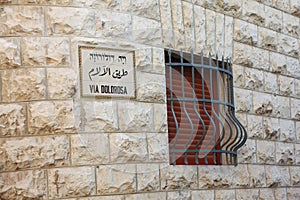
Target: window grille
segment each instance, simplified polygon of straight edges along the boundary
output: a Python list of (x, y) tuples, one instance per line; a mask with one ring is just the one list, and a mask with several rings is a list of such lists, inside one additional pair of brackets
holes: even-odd
[(223, 57), (219, 61), (217, 55), (215, 60), (209, 54), (208, 58), (204, 57), (202, 52), (200, 55), (169, 50), (165, 50), (167, 98), (168, 126), (169, 142), (170, 163), (174, 165), (215, 165), (232, 164), (237, 165), (237, 150), (246, 142), (247, 134), (245, 129), (235, 116), (234, 107), (232, 67), (231, 62)]

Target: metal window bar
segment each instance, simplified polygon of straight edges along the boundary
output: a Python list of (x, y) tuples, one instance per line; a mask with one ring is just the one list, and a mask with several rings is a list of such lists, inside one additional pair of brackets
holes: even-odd
[[(237, 150), (247, 141), (247, 133), (245, 129), (235, 116), (232, 69), (232, 64), (229, 59), (224, 59), (223, 55), (220, 61), (217, 55), (214, 60), (210, 54), (208, 58), (204, 58), (203, 51), (199, 56), (191, 52), (189, 57), (187, 53), (169, 50), (165, 51), (167, 87), (167, 101), (168, 111), (170, 161), (172, 165), (183, 164), (187, 165), (192, 164), (202, 164), (225, 165), (223, 164), (237, 165)], [(181, 158), (182, 162), (178, 162)]]

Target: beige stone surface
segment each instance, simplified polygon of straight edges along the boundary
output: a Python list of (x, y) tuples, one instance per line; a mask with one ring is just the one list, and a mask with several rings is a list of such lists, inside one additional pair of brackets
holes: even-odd
[(109, 163), (109, 143), (108, 134), (104, 134), (103, 133), (99, 134), (79, 134), (71, 136), (71, 158), (72, 164), (77, 165), (103, 164), (105, 164)]
[(265, 166), (266, 170), (266, 177), (267, 187), (278, 187), (282, 186), (282, 187), (286, 186), (290, 186), (290, 175), (288, 167), (284, 166), (275, 166), (267, 165)]
[(217, 9), (218, 11), (223, 12), (225, 13), (223, 14), (230, 15), (235, 17), (239, 17), (241, 15), (242, 9), (242, 2), (238, 0), (221, 0), (216, 3)]
[(295, 119), (299, 120), (300, 118), (300, 100), (298, 99), (291, 98), (291, 102), (290, 106), (291, 104), (290, 110), (291, 108), (291, 116), (294, 120)]
[(96, 172), (97, 176), (97, 194), (104, 194), (125, 193), (133, 193), (137, 191), (136, 185), (137, 181), (136, 172), (136, 166), (134, 165), (104, 165), (98, 167)]
[(262, 141), (257, 141), (257, 159), (258, 163), (267, 164), (274, 164), (276, 160), (275, 159), (276, 148), (275, 143), (276, 142), (266, 141), (260, 140)]
[(255, 140), (247, 139), (247, 141), (238, 151), (238, 163), (256, 163), (257, 158), (256, 157), (256, 150), (257, 152), (256, 144)]
[(252, 47), (248, 45), (241, 44), (241, 43), (236, 42), (234, 43), (233, 58), (233, 63), (236, 64), (250, 67), (253, 66), (253, 61), (251, 57)]
[(297, 0), (290, 0), (290, 10), (291, 14), (296, 16), (299, 17), (300, 15), (300, 2)]
[[(276, 104), (276, 99), (277, 99), (277, 104), (275, 108), (275, 113), (277, 113), (280, 115), (276, 115), (281, 117), (284, 118), (290, 118), (291, 114), (290, 98), (289, 97), (277, 96), (277, 97), (274, 101)], [(274, 116), (276, 116), (275, 114)]]
[(278, 188), (274, 189), (274, 195), (276, 199), (277, 199), (287, 200), (287, 192), (286, 188)]
[(276, 102), (274, 101), (275, 97), (274, 95), (263, 93), (257, 92), (253, 92), (253, 110), (256, 114), (261, 115), (275, 115), (279, 113), (276, 113)]
[(0, 12), (1, 16), (0, 29), (0, 36), (17, 36), (38, 35), (42, 35), (44, 31), (44, 18), (43, 9), (42, 7), (38, 7), (28, 6), (27, 7), (21, 6), (6, 6), (2, 8)]
[(245, 72), (244, 74), (245, 68), (242, 66), (238, 65), (234, 65), (233, 70), (233, 82), (235, 87), (237, 87), (244, 88), (245, 86)]
[(200, 51), (204, 50), (206, 43), (205, 45), (206, 39), (206, 21), (205, 9), (199, 6), (194, 5), (194, 25), (195, 37), (196, 51), (198, 52), (202, 52)]
[(172, 23), (173, 35), (174, 43), (174, 47), (177, 49), (185, 49), (185, 45), (184, 28), (184, 23), (183, 19), (182, 2), (181, 0), (175, 0), (170, 2), (170, 7), (172, 11), (171, 15)]
[(55, 137), (38, 137), (16, 138), (10, 138), (6, 139), (2, 138), (0, 140), (0, 171), (13, 171), (18, 169), (35, 168), (51, 167), (69, 165), (70, 152), (69, 145), (69, 141), (68, 137), (64, 136), (59, 136)]
[(261, 190), (260, 188), (259, 198), (262, 199), (275, 199), (274, 193), (273, 189), (266, 188), (262, 188)]
[(292, 142), (296, 140), (296, 134), (295, 125), (294, 121), (290, 120), (282, 119), (280, 119), (280, 141), (291, 142)]
[(262, 165), (248, 165), (248, 168), (250, 180), (250, 187), (255, 188), (262, 187), (266, 187), (266, 176), (265, 167)]
[(273, 6), (274, 6), (279, 9), (284, 11), (289, 12), (290, 10), (290, 1), (282, 0), (273, 0)]
[(264, 5), (253, 0), (248, 0), (250, 1), (246, 1), (243, 3), (242, 16), (243, 19), (250, 22), (261, 26), (265, 25), (266, 16), (265, 15)]
[(143, 162), (148, 161), (148, 154), (147, 147), (146, 134), (142, 133), (134, 133), (129, 134), (125, 133), (114, 133), (109, 135), (110, 143), (110, 154), (111, 162), (116, 163), (127, 163), (133, 161), (137, 162), (138, 161)]
[(159, 192), (155, 193), (147, 193), (135, 194), (131, 194), (125, 195), (125, 200), (139, 200), (144, 199), (151, 200), (166, 199), (166, 193), (162, 192)]
[(195, 45), (194, 41), (195, 41), (194, 27), (194, 23), (193, 18), (194, 18), (193, 9), (193, 5), (190, 3), (183, 1), (182, 3), (183, 17), (184, 27), (184, 31), (186, 47), (185, 49), (186, 51), (190, 51), (191, 49), (195, 49)]
[(49, 170), (48, 176), (49, 198), (54, 199), (68, 197), (85, 196), (94, 195), (96, 190), (95, 177), (95, 172), (94, 168), (90, 167), (78, 167), (76, 168), (67, 168), (55, 169)]
[(162, 162), (167, 162), (169, 157), (168, 152), (169, 148), (168, 143), (168, 135), (166, 134), (148, 133), (147, 134), (147, 143), (149, 155), (149, 160), (153, 161)]
[(278, 142), (276, 144), (276, 163), (283, 165), (291, 165), (295, 163), (295, 158), (294, 145), (290, 143), (286, 143)]
[(270, 66), (270, 55), (269, 57), (270, 52), (266, 50), (259, 48), (253, 47), (252, 51), (251, 58), (253, 65), (253, 67), (261, 70), (265, 70), (268, 71)]
[[(233, 56), (233, 42), (234, 38), (232, 36), (234, 33), (234, 21), (233, 17), (225, 16), (225, 47), (224, 45), (225, 50), (224, 55), (229, 57), (232, 58)], [(239, 2), (238, 0), (237, 2)]]
[(46, 187), (47, 189), (46, 175), (44, 170), (31, 170), (27, 171), (24, 171), (4, 173), (0, 173), (0, 195), (1, 199), (5, 200), (18, 199), (47, 199), (47, 194)]
[(279, 84), (277, 78), (277, 74), (274, 73), (264, 72), (264, 91), (269, 92), (273, 94), (278, 94), (279, 92)]
[(157, 164), (143, 164), (141, 165), (137, 165), (137, 190), (141, 192), (142, 191), (146, 192), (155, 191), (159, 191), (160, 189), (160, 182), (159, 169), (159, 165)]
[(235, 199), (235, 190), (215, 190), (215, 194), (214, 198), (217, 200), (230, 200)]
[(187, 190), (181, 190), (183, 191), (168, 192), (167, 195), (167, 200), (192, 200), (191, 191)]
[(193, 200), (196, 199), (214, 199), (215, 197), (214, 191), (212, 190), (206, 190), (202, 191), (201, 190), (197, 191), (193, 191), (191, 192), (191, 196)]
[(291, 166), (289, 170), (290, 170), (291, 180), (291, 185), (295, 186), (299, 186), (300, 184), (300, 167), (298, 166)]
[(283, 20), (282, 18), (283, 12), (280, 11), (276, 9), (266, 6), (265, 7), (265, 26), (270, 29), (275, 30), (277, 32), (281, 32), (283, 24)]
[(259, 189), (238, 189), (240, 190), (236, 190), (236, 199), (244, 199), (242, 200), (251, 199), (259, 199)]
[(275, 51), (277, 50), (278, 42), (279, 44), (277, 37), (277, 33), (275, 31), (268, 29), (260, 27), (258, 29), (258, 46), (269, 50)]
[(170, 165), (161, 165), (160, 168), (160, 173), (161, 189), (164, 190), (173, 190), (196, 189), (197, 187), (197, 167), (195, 166), (175, 166), (177, 167)]
[(40, 135), (44, 134), (67, 133), (76, 133), (77, 131), (75, 125), (73, 101), (36, 101), (38, 102), (33, 102), (28, 105), (28, 130), (29, 134), (40, 134)]
[(299, 18), (283, 12), (283, 33), (287, 34), (292, 36), (299, 37), (300, 33), (300, 29), (299, 24), (300, 26)]
[(215, 55), (217, 52), (216, 45), (216, 31), (217, 33), (216, 26), (216, 12), (212, 11), (213, 10), (206, 9), (206, 21), (208, 21), (211, 23), (206, 23), (206, 45), (204, 51), (213, 54), (211, 55)]
[(280, 137), (280, 131), (281, 127), (279, 123), (279, 119), (278, 118), (274, 118), (264, 117), (263, 124), (263, 128), (264, 134), (266, 139), (273, 140), (278, 140)]
[(289, 77), (283, 76), (278, 76), (279, 86), (279, 94), (286, 96), (292, 96), (294, 93), (294, 79)]
[(235, 108), (237, 112), (248, 112), (252, 110), (252, 92), (250, 90), (240, 89), (239, 88), (235, 88), (235, 96), (234, 94), (235, 102)]
[(287, 75), (292, 76), (298, 79), (299, 81), (300, 75), (299, 60), (297, 58), (287, 57), (286, 61), (286, 65)]
[(293, 37), (282, 34), (278, 34), (278, 51), (281, 53), (289, 55), (297, 58), (299, 55), (299, 43), (298, 39), (297, 39)]
[(287, 196), (288, 200), (298, 200), (300, 197), (300, 193), (298, 188), (287, 188)]
[[(172, 21), (171, 12), (170, 1), (166, 0), (161, 0), (159, 1), (160, 5), (160, 15), (162, 26), (162, 36), (163, 44), (164, 46), (169, 48), (174, 47), (173, 33), (172, 26)], [(201, 23), (204, 24), (205, 26), (205, 23)]]
[(245, 70), (245, 88), (249, 89), (250, 90), (256, 90), (260, 91), (263, 90), (263, 83), (264, 75), (263, 71), (251, 68), (246, 67)]
[(158, 0), (135, 0), (137, 1), (132, 1), (130, 8), (130, 11), (133, 13), (142, 17), (144, 17), (152, 19), (159, 20), (160, 19), (159, 14), (159, 5)]
[(256, 44), (257, 46), (258, 38), (258, 29), (256, 25), (250, 23), (237, 19), (235, 19), (234, 22), (234, 39), (239, 42), (244, 43), (255, 46)]
[(300, 144), (295, 144), (295, 154), (296, 164), (299, 165), (300, 163)]
[(157, 132), (166, 133), (168, 129), (167, 118), (166, 111), (167, 113), (167, 108), (166, 104), (154, 104), (154, 131)]
[(271, 52), (270, 55), (270, 71), (277, 73), (282, 73), (282, 74), (286, 73), (287, 63), (286, 58), (287, 57), (283, 55), (278, 53)]
[(24, 104), (0, 104), (0, 136), (6, 136), (4, 137), (11, 136), (17, 136), (26, 134), (26, 123), (27, 125), (26, 116), (26, 108)]
[(2, 101), (6, 102), (21, 101), (26, 101), (33, 100), (44, 99), (46, 95), (46, 90), (45, 69), (16, 69), (14, 70), (7, 70), (2, 73)]
[(20, 67), (21, 63), (20, 48), (20, 44), (19, 39), (15, 38), (0, 38), (0, 69), (8, 69)]

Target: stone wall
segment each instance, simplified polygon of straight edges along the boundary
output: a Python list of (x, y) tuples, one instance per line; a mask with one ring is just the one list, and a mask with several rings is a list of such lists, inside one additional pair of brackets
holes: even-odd
[[(64, 199), (97, 200), (119, 199), (123, 200), (146, 199), (291, 199), (300, 199), (300, 84), (299, 46), (300, 38), (300, 2), (296, 0), (156, 0), (87, 0), (0, 0), (0, 199)], [(223, 54), (232, 58), (234, 66), (235, 101), (237, 116), (248, 130), (249, 138), (246, 144), (238, 153), (239, 166), (169, 166), (168, 161), (168, 142), (165, 99), (164, 48), (200, 51)], [(135, 51), (136, 74), (136, 99), (105, 99), (81, 97), (78, 61), (78, 45), (114, 48)]]

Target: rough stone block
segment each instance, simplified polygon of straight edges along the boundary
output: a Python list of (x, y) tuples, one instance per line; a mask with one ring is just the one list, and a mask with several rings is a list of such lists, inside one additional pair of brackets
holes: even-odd
[(94, 195), (96, 187), (95, 178), (95, 172), (94, 168), (88, 167), (79, 167), (75, 168), (69, 168), (55, 169), (49, 170), (48, 178), (49, 190), (49, 198), (54, 199), (68, 197), (85, 196)]
[(215, 197), (214, 191), (212, 190), (202, 190), (204, 191), (199, 190), (197, 191), (192, 191), (191, 194), (192, 199), (214, 199)]
[(135, 98), (139, 101), (147, 102), (151, 102), (164, 103), (166, 98), (166, 90), (165, 79), (165, 75), (163, 75), (148, 73), (138, 72), (137, 76), (136, 85), (136, 94), (137, 98)]
[(208, 21), (211, 23), (206, 23), (206, 51), (212, 54), (213, 55), (215, 55), (217, 50), (216, 49), (216, 12), (212, 11), (213, 10), (206, 9), (206, 21)]
[(278, 83), (277, 79), (277, 75), (273, 73), (265, 72), (264, 73), (264, 91), (271, 93), (275, 95), (279, 93)]
[(270, 71), (271, 71), (275, 73), (280, 73), (285, 74), (287, 69), (286, 70), (287, 66), (286, 56), (283, 55), (278, 53), (271, 52), (270, 55)]
[(244, 43), (251, 45), (255, 45), (257, 44), (258, 36), (258, 30), (256, 25), (250, 23), (237, 19), (235, 19), (234, 24), (234, 39), (239, 42)]
[(268, 29), (260, 27), (258, 29), (259, 34), (258, 37), (259, 38), (258, 42), (258, 46), (266, 49), (276, 51), (277, 49), (278, 44), (277, 33), (275, 31)]
[(248, 139), (246, 143), (238, 150), (238, 163), (256, 163), (256, 144), (255, 140)]
[(299, 186), (300, 184), (300, 167), (298, 166), (291, 166), (290, 169), (291, 181), (291, 185), (295, 186)]
[(84, 8), (59, 7), (49, 7), (46, 11), (45, 17), (46, 21), (46, 29), (48, 35), (65, 35), (92, 36), (94, 37), (96, 32), (95, 15), (94, 11), (90, 9)]
[(235, 190), (215, 190), (215, 200), (228, 200), (235, 199)]
[(250, 67), (253, 66), (253, 62), (251, 57), (252, 47), (248, 45), (246, 45), (239, 43), (235, 42), (234, 44), (233, 59), (233, 63), (236, 64), (237, 64)]
[(281, 32), (283, 23), (282, 22), (282, 12), (276, 9), (266, 6), (265, 7), (265, 17), (266, 15), (265, 22), (265, 26), (270, 29), (275, 30), (277, 32)]
[[(278, 114), (277, 116), (285, 118), (290, 118), (291, 114), (290, 99), (289, 97), (278, 96), (276, 97), (278, 98), (274, 99), (275, 104), (277, 100), (277, 104), (275, 108), (275, 113), (279, 113)], [(276, 116), (275, 114), (274, 116)]]
[(22, 101), (35, 100), (44, 99), (46, 95), (45, 76), (45, 69), (16, 69), (14, 70), (7, 70), (2, 73), (2, 101), (7, 102), (18, 101)]
[(296, 200), (300, 199), (300, 193), (298, 188), (287, 188), (287, 196), (288, 200)]
[(291, 104), (290, 110), (291, 108), (291, 116), (293, 119), (300, 120), (300, 99), (297, 99), (291, 98), (291, 102), (290, 106)]
[(165, 199), (167, 198), (166, 193), (162, 192), (159, 192), (155, 193), (147, 193), (135, 194), (131, 194), (125, 195), (125, 199), (128, 200), (139, 200), (143, 199), (152, 200)]
[(293, 37), (282, 34), (278, 34), (278, 51), (281, 53), (289, 55), (297, 58), (299, 55), (299, 43), (298, 39), (297, 39)]
[(20, 50), (20, 43), (18, 39), (16, 38), (0, 38), (0, 69), (8, 69), (20, 67), (21, 63)]
[(157, 132), (166, 133), (168, 128), (167, 119), (167, 114), (166, 116), (167, 111), (167, 107), (166, 104), (154, 104), (154, 131)]
[(253, 65), (253, 67), (258, 69), (265, 70), (269, 70), (270, 60), (269, 51), (259, 48), (254, 47), (253, 46), (251, 55), (252, 54), (251, 58)]
[(300, 30), (299, 23), (300, 25), (299, 18), (283, 12), (283, 33), (296, 37), (299, 37), (300, 35)]
[(296, 121), (295, 123), (296, 127), (296, 136), (298, 143), (300, 140), (300, 122)]
[(278, 76), (279, 84), (279, 94), (283, 95), (284, 96), (292, 96), (294, 93), (294, 79), (289, 77), (283, 76)]
[(159, 165), (157, 164), (144, 164), (142, 165), (137, 165), (137, 190), (141, 192), (142, 191), (148, 192), (153, 191), (159, 191), (160, 189)]
[(110, 152), (111, 162), (116, 163), (125, 163), (133, 161), (148, 161), (148, 155), (146, 139), (146, 135), (141, 133), (141, 134), (136, 133), (132, 134), (118, 133), (113, 133), (115, 134), (110, 134), (109, 139), (110, 137)]
[(265, 24), (266, 16), (264, 7), (266, 7), (262, 4), (257, 2), (258, 1), (248, 0), (250, 1), (246, 1), (243, 3), (243, 7), (242, 18), (247, 21), (248, 21), (257, 25), (264, 26)]
[(274, 189), (274, 193), (275, 199), (278, 199), (287, 200), (287, 193), (286, 188), (274, 188), (273, 191)]
[(281, 129), (280, 137), (280, 141), (291, 142), (295, 141), (296, 137), (296, 133), (294, 121), (290, 120), (280, 119), (280, 131)]
[(108, 101), (92, 100), (94, 101), (86, 101), (82, 102), (83, 110), (84, 112), (82, 124), (84, 131), (89, 132), (114, 132), (119, 130), (118, 122), (118, 118), (117, 103), (110, 100)]
[(170, 191), (171, 190), (197, 189), (197, 167), (195, 166), (176, 166), (166, 165), (161, 165), (160, 168), (160, 173), (161, 189)]
[(295, 154), (296, 164), (299, 165), (300, 163), (300, 144), (295, 144)]
[(275, 115), (277, 114), (275, 110), (276, 102), (274, 102), (274, 99), (275, 97), (269, 94), (263, 93), (253, 92), (253, 110), (256, 114), (265, 115)]
[(291, 143), (287, 143), (277, 142), (276, 145), (276, 163), (283, 165), (291, 165), (295, 163), (295, 158), (294, 145)]
[(136, 173), (136, 167), (133, 165), (102, 165), (97, 168), (97, 194), (104, 195), (102, 194), (124, 193), (132, 193), (136, 192), (137, 188), (136, 187), (137, 182)]
[(119, 124), (119, 126), (121, 131), (132, 132), (148, 132), (153, 130), (153, 108), (152, 104), (146, 103), (136, 103), (127, 101), (118, 104)]
[(40, 102), (33, 102), (29, 104), (28, 112), (28, 130), (29, 134), (45, 134), (66, 133), (76, 133), (77, 131), (75, 125), (73, 101), (42, 101)]
[(244, 69), (246, 69), (242, 66), (238, 65), (234, 65), (233, 68), (233, 78), (234, 86), (237, 87), (244, 88), (245, 86), (245, 74)]
[(263, 132), (263, 128), (262, 117), (260, 116), (252, 115), (248, 115), (247, 120), (248, 118), (248, 134), (248, 138), (252, 139), (256, 138), (257, 139), (262, 139), (264, 136)]
[(159, 7), (158, 0), (135, 0), (137, 1), (132, 1), (130, 8), (131, 12), (142, 17), (150, 18), (151, 19), (160, 20), (159, 13)]
[(252, 90), (256, 90), (261, 91), (263, 88), (263, 80), (264, 76), (263, 75), (263, 71), (251, 68), (246, 67), (245, 70), (245, 88)]
[(280, 136), (280, 127), (279, 120), (278, 118), (274, 118), (264, 117), (263, 126), (264, 124), (264, 130), (263, 128), (264, 134), (266, 139), (274, 140), (278, 140)]
[(24, 171), (5, 173), (0, 173), (0, 195), (1, 199), (5, 200), (16, 199), (47, 199), (47, 184), (45, 172), (44, 170), (34, 170), (30, 171)]
[(147, 134), (147, 143), (149, 155), (149, 159), (152, 161), (167, 162), (169, 157), (168, 152), (169, 147), (168, 142), (168, 135), (166, 134), (148, 133)]
[[(159, 1), (160, 5), (160, 15), (162, 27), (162, 33), (163, 45), (170, 48), (174, 47), (173, 35), (172, 22), (171, 10), (170, 1), (166, 0), (161, 0)], [(205, 21), (203, 23), (205, 26)]]
[(65, 136), (61, 136), (57, 137), (34, 137), (20, 138), (0, 139), (0, 171), (13, 171), (17, 169), (34, 168), (39, 167), (39, 168), (55, 166), (60, 166), (69, 165), (69, 158), (70, 154), (69, 143), (69, 139)]
[(298, 58), (286, 57), (287, 58), (286, 61), (286, 73), (287, 75), (295, 77), (299, 79), (300, 77), (300, 71), (299, 64), (300, 66)]
[(246, 90), (237, 88), (235, 88), (235, 96), (234, 94), (235, 102), (235, 107), (237, 112), (248, 112), (252, 110), (252, 92), (250, 90)]
[(185, 190), (181, 190), (183, 191), (169, 192), (167, 194), (167, 200), (192, 200), (191, 191)]
[(82, 165), (101, 164), (105, 164), (109, 163), (109, 145), (108, 134), (104, 134), (100, 133), (102, 134), (79, 134), (71, 136), (71, 158), (72, 164), (77, 165)]
[(258, 140), (260, 141), (257, 141), (257, 159), (258, 163), (267, 164), (274, 164), (275, 162), (275, 151), (276, 149), (275, 142), (266, 141), (262, 140)]
[(157, 74), (165, 74), (165, 70), (164, 65), (165, 67), (164, 54), (164, 49), (160, 48), (154, 48), (142, 48), (135, 51), (135, 63), (137, 67), (137, 71), (146, 72)]
[(290, 186), (290, 177), (289, 168), (286, 166), (275, 166), (267, 165), (265, 166), (266, 170), (266, 177), (267, 187), (281, 187)]
[(265, 187), (266, 187), (266, 176), (265, 167), (262, 165), (249, 165), (248, 168), (250, 180), (250, 187), (254, 188)]
[(29, 37), (27, 38), (23, 38), (21, 45), (22, 45), (22, 64), (25, 66), (68, 66), (70, 63), (70, 47), (69, 42), (67, 38), (58, 38), (52, 37), (54, 38), (34, 37)]
[(259, 199), (259, 189), (238, 189), (240, 190), (236, 190), (236, 199)]
[(198, 52), (202, 52), (200, 51), (204, 50), (206, 43), (205, 45), (206, 37), (206, 20), (205, 9), (199, 6), (194, 5), (194, 23), (195, 37), (196, 51)]
[(172, 11), (171, 15), (172, 23), (173, 34), (174, 44), (175, 49), (184, 49), (185, 47), (184, 27), (184, 26), (182, 6), (182, 1), (180, 0), (173, 0), (175, 1), (171, 1), (170, 6)]
[(191, 49), (195, 49), (195, 45), (194, 40), (195, 42), (194, 29), (194, 24), (193, 17), (194, 19), (193, 8), (193, 4), (183, 1), (182, 4), (182, 10), (184, 26), (185, 44), (186, 48), (185, 49), (186, 51), (190, 51)]
[(273, 6), (281, 10), (288, 12), (290, 12), (290, 1), (282, 0), (273, 0)]
[(1, 26), (0, 36), (23, 36), (32, 35), (30, 36), (42, 35), (44, 31), (44, 18), (43, 9), (42, 7), (22, 6), (4, 6), (0, 11), (1, 17), (0, 28)]
[(259, 195), (259, 199), (275, 199), (275, 198), (274, 194), (273, 189), (263, 188), (261, 189), (260, 190)]
[[(225, 42), (224, 46), (225, 50), (224, 51), (224, 55), (232, 58), (233, 56), (233, 39), (235, 38), (231, 37), (234, 35), (234, 21), (233, 17), (230, 17), (225, 15)], [(236, 1), (239, 2), (241, 1)]]
[(0, 104), (0, 136), (17, 136), (26, 134), (26, 126), (27, 122), (26, 117), (26, 108), (24, 105), (20, 104)]
[[(225, 15), (218, 13), (216, 13), (216, 26), (215, 41), (216, 51), (215, 53), (219, 55), (224, 55), (225, 52), (225, 34)], [(225, 54), (227, 57), (228, 55)]]
[(299, 17), (300, 15), (300, 2), (297, 0), (290, 0), (290, 10), (291, 14), (296, 16)]

